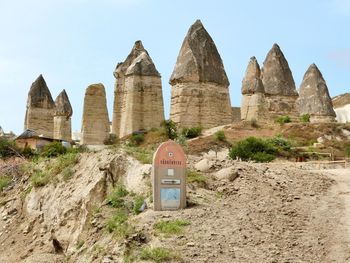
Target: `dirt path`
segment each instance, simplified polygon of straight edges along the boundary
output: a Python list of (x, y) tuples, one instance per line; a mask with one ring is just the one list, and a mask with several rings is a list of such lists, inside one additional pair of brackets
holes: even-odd
[(333, 213), (330, 213), (331, 217), (327, 220), (333, 220), (339, 224), (334, 225), (333, 242), (331, 242), (332, 247), (330, 248), (330, 252), (328, 258), (330, 262), (350, 262), (350, 168), (346, 169), (338, 169), (323, 171), (323, 174), (325, 174), (336, 182), (329, 191), (329, 195), (324, 202), (320, 210), (326, 209), (329, 211), (333, 211)]

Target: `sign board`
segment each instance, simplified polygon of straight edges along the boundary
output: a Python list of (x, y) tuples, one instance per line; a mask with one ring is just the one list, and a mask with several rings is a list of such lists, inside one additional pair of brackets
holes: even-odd
[(186, 158), (184, 153), (182, 147), (173, 141), (170, 140), (161, 144), (158, 148), (153, 157), (152, 180), (153, 178), (153, 192), (154, 210), (158, 211), (165, 210), (174, 210), (181, 209), (186, 207)]

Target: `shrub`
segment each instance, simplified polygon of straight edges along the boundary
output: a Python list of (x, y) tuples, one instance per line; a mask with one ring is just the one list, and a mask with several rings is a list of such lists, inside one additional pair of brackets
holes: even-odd
[(284, 123), (289, 123), (291, 122), (291, 118), (287, 115), (283, 116), (281, 116), (276, 119), (275, 122), (280, 124), (281, 125), (286, 124)]
[(173, 260), (180, 260), (178, 255), (175, 254), (175, 253), (168, 249), (161, 247), (156, 247), (154, 248), (145, 248), (141, 251), (140, 258), (143, 260), (152, 260), (157, 263), (166, 262)]
[(182, 130), (182, 134), (187, 138), (195, 138), (201, 135), (202, 129), (202, 127), (192, 127), (190, 128), (185, 128)]
[(142, 133), (138, 134), (133, 134), (130, 139), (131, 146), (132, 145), (140, 145), (143, 141), (144, 143), (145, 137), (144, 139), (144, 134), (140, 134)]
[(177, 133), (177, 127), (176, 123), (171, 120), (164, 120), (161, 124), (161, 126), (166, 137), (173, 140), (177, 138), (178, 134)]
[(129, 192), (126, 189), (124, 185), (120, 184), (115, 187), (115, 188), (107, 197), (107, 204), (108, 204), (115, 208), (120, 208), (125, 206), (124, 197), (126, 197), (127, 196)]
[(5, 138), (0, 138), (0, 157), (3, 158), (12, 156), (16, 155), (18, 151), (16, 147), (14, 142), (9, 140)]
[(215, 132), (214, 136), (216, 140), (221, 141), (226, 141), (226, 136), (223, 130), (218, 130), (220, 131)]
[(183, 231), (183, 227), (186, 226), (190, 225), (190, 222), (186, 220), (182, 220), (176, 219), (177, 220), (165, 221), (162, 220), (154, 225), (154, 229), (161, 233), (171, 235), (181, 234)]
[(304, 123), (310, 122), (310, 114), (304, 114), (300, 116), (300, 121)]
[(269, 139), (266, 140), (267, 142), (268, 143), (275, 147), (279, 150), (288, 151), (290, 150), (292, 145), (291, 142), (279, 136), (276, 136), (276, 137)]
[(65, 154), (67, 151), (67, 149), (63, 146), (61, 142), (52, 142), (51, 144), (45, 145), (41, 151), (40, 155), (44, 157), (56, 157), (60, 155)]
[(11, 180), (11, 178), (7, 176), (0, 176), (0, 192), (2, 192), (4, 188), (8, 186), (10, 184)]
[(71, 168), (76, 164), (78, 163), (79, 159), (79, 155), (78, 153), (70, 152), (60, 156), (55, 160), (54, 161), (51, 168), (50, 167), (50, 172), (54, 175), (56, 175), (60, 173), (66, 169)]
[(273, 160), (276, 156), (277, 152), (275, 148), (270, 144), (262, 139), (253, 137), (249, 137), (249, 138), (239, 141), (233, 145), (229, 152), (229, 157), (233, 159), (240, 158), (244, 161), (253, 160), (259, 162), (268, 162)]

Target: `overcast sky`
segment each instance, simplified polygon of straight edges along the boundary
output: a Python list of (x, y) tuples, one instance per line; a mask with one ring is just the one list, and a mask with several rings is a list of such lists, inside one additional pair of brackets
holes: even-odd
[(162, 77), (166, 117), (169, 117), (170, 101), (170, 86), (168, 82), (183, 40), (191, 24), (200, 19), (215, 42), (223, 60), (230, 83), (231, 104), (239, 107), (241, 99), (241, 82), (250, 57), (255, 55), (261, 65), (273, 43), (279, 44), (287, 59), (298, 87), (306, 70), (311, 63), (316, 63), (323, 74), (332, 96), (350, 91), (350, 0), (244, 0), (175, 0), (32, 0), (0, 0), (0, 125), (6, 131), (22, 132), (24, 120), (27, 96), (31, 83), (42, 73), (55, 100), (62, 89), (66, 89), (73, 107), (73, 130), (80, 130), (84, 93), (87, 86), (93, 83), (103, 83), (106, 87), (110, 119), (112, 118), (113, 93), (115, 80), (112, 73), (117, 63), (123, 61), (129, 53), (136, 40), (141, 40), (148, 51)]

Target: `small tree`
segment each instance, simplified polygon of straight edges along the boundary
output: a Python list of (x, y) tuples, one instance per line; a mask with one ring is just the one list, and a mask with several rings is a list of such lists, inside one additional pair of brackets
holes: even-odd
[(171, 120), (165, 120), (161, 123), (161, 127), (162, 127), (167, 138), (171, 139), (173, 140), (177, 138), (177, 127), (176, 123)]
[(57, 142), (53, 142), (47, 145), (46, 145), (42, 148), (41, 155), (45, 157), (56, 157), (60, 155), (65, 154), (67, 151), (67, 149), (63, 146), (61, 142), (55, 141)]

